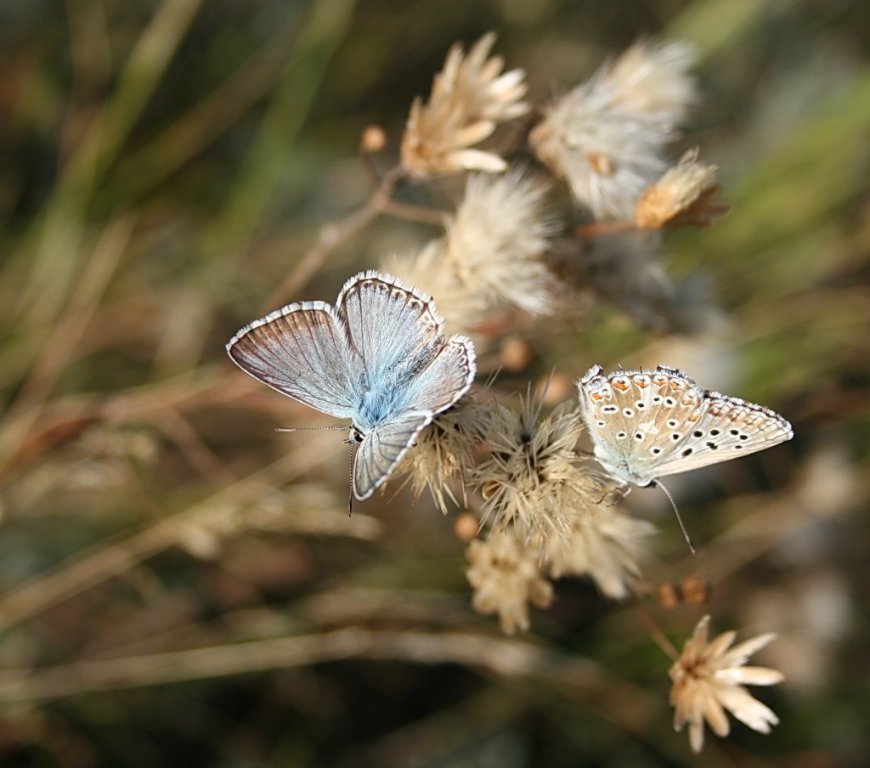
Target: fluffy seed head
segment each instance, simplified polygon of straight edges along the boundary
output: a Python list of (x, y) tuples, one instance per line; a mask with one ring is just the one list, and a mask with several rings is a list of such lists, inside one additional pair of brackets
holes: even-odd
[[(620, 599), (629, 595), (634, 582), (640, 575), (639, 560), (642, 556), (649, 536), (656, 530), (649, 522), (635, 519), (601, 502), (593, 506), (576, 506), (570, 518), (570, 530), (566, 536), (546, 539), (541, 549), (547, 572), (554, 578), (570, 575), (591, 577), (605, 597)], [(602, 487), (602, 499), (608, 491)]]
[(418, 497), (428, 488), (436, 505), (445, 515), (448, 511), (447, 499), (458, 505), (450, 482), (456, 479), (464, 503), (465, 499), (465, 479), (474, 467), (475, 451), (487, 433), (491, 414), (492, 405), (467, 396), (449, 410), (438, 415), (432, 423), (418, 435), (415, 448), (407, 454), (397, 471), (408, 475), (414, 494)]
[(688, 73), (691, 57), (688, 48), (679, 44), (660, 45), (636, 44), (623, 53), (615, 62), (604, 65), (590, 80), (554, 102), (547, 110), (544, 118), (529, 135), (536, 156), (558, 177), (567, 181), (577, 202), (586, 207), (598, 218), (632, 219), (636, 201), (647, 186), (659, 176), (666, 166), (661, 151), (676, 135), (676, 129), (694, 98), (694, 88)]
[(660, 122), (663, 128), (675, 128), (684, 122), (689, 108), (697, 101), (696, 84), (689, 72), (695, 61), (695, 54), (688, 44), (677, 42), (656, 45), (642, 40), (626, 50), (609, 66), (605, 66), (601, 73), (604, 86), (613, 89), (622, 105), (633, 113), (650, 117)]
[(468, 290), (482, 295), (490, 306), (513, 305), (531, 314), (545, 314), (552, 309), (556, 284), (542, 258), (548, 248), (548, 238), (553, 233), (554, 221), (545, 217), (542, 208), (548, 189), (547, 185), (529, 177), (517, 169), (504, 175), (493, 177), (480, 174), (471, 176), (467, 183), (465, 196), (456, 213), (447, 223), (446, 254), (453, 264), (457, 274)]
[(389, 274), (394, 274), (425, 291), (435, 298), (439, 311), (445, 319), (446, 331), (451, 332), (473, 328), (482, 320), (488, 310), (485, 297), (462, 282), (452, 261), (446, 257), (444, 239), (432, 240), (416, 253), (389, 256), (381, 261), (381, 270)]
[(490, 455), (474, 472), (474, 482), (484, 498), (485, 516), (497, 530), (512, 526), (520, 540), (529, 541), (534, 536), (547, 537), (565, 535), (569, 529), (568, 520), (572, 506), (580, 500), (591, 500), (595, 495), (590, 475), (583, 467), (584, 462), (576, 451), (576, 445), (583, 428), (579, 413), (566, 405), (558, 408), (545, 418), (540, 418), (541, 405), (531, 397), (521, 399), (519, 409), (498, 405), (494, 413), (489, 435)]

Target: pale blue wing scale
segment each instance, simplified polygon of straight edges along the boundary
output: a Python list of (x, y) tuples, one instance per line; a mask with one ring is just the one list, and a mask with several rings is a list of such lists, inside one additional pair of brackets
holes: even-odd
[(377, 426), (364, 437), (354, 458), (353, 475), (353, 491), (357, 499), (362, 500), (369, 498), (386, 480), (413, 444), (418, 433), (431, 422), (433, 417), (431, 412), (410, 412), (397, 419)]
[(450, 338), (431, 361), (426, 368), (418, 372), (403, 385), (405, 405), (409, 410), (420, 411), (429, 411), (436, 414), (452, 406), (467, 392), (473, 381), (476, 371), (475, 352), (472, 342), (466, 337), (457, 335)]
[(227, 345), (228, 354), (245, 372), (280, 392), (324, 413), (340, 418), (352, 418), (355, 412), (352, 395), (362, 374), (362, 363), (349, 345), (343, 325), (336, 316), (332, 307), (322, 302), (305, 302), (289, 305), (243, 328)]
[(371, 270), (350, 279), (342, 289), (336, 303), (336, 313), (343, 323), (349, 343), (362, 361), (367, 378), (367, 386), (374, 387), (397, 384), (409, 379), (429, 364), (444, 341), (441, 331), (443, 321), (429, 296), (403, 283), (397, 278)]

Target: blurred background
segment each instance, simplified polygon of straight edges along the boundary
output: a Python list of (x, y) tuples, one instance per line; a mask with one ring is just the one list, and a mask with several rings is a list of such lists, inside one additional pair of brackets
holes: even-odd
[[(867, 467), (870, 161), (870, 5), (848, 0), (743, 0), (388, 2), (377, 0), (3, 0), (0, 9), (0, 383), (4, 413), (0, 434), (0, 760), (2, 766), (653, 766), (691, 763), (686, 735), (673, 733), (665, 657), (630, 607), (603, 600), (587, 580), (560, 580), (552, 609), (534, 612), (530, 634), (510, 639), (470, 608), (463, 543), (426, 496), (417, 501), (396, 487), (346, 516), (346, 452), (340, 433), (276, 434), (273, 428), (327, 422), (247, 378), (225, 358), (224, 342), (264, 310), (276, 284), (300, 285), (293, 299), (333, 299), (346, 277), (438, 234), (436, 227), (383, 218), (309, 273), (302, 258), (324, 226), (364, 204), (374, 187), (370, 166), (358, 156), (359, 137), (369, 124), (383, 125), (391, 143), (374, 161), (381, 171), (391, 167), (412, 98), (426, 95), (449, 46), (497, 30), (496, 52), (525, 71), (536, 103), (574, 86), (639, 37), (689, 41), (697, 47), (701, 99), (681, 146), (701, 146), (704, 159), (717, 164), (731, 213), (712, 227), (667, 235), (661, 257), (678, 296), (705, 308), (705, 321), (668, 334), (611, 298), (596, 298), (582, 323), (557, 319), (528, 324), (518, 333), (534, 354), (494, 385), (509, 394), (556, 372), (573, 380), (594, 363), (682, 365), (704, 385), (770, 405), (794, 422), (795, 440), (769, 452), (673, 482), (683, 515), (703, 552), (691, 559), (663, 498), (637, 490), (629, 501), (660, 528), (656, 559), (643, 572), (650, 586), (697, 575), (713, 586), (707, 605), (646, 606), (676, 645), (708, 611), (717, 631), (780, 635), (758, 661), (785, 671), (786, 683), (757, 693), (782, 719), (769, 737), (736, 724), (728, 741), (707, 737), (703, 765), (860, 766), (870, 760)], [(403, 184), (398, 199), (419, 203), (420, 189)], [(480, 348), (495, 357), (503, 339), (494, 336)]]

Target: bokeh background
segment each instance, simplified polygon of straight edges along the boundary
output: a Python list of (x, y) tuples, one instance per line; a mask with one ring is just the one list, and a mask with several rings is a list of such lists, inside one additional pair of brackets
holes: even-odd
[[(783, 720), (768, 737), (736, 725), (728, 742), (709, 739), (699, 765), (860, 766), (870, 760), (867, 468), (870, 160), (870, 5), (846, 0), (742, 0), (391, 2), (380, 0), (3, 0), (0, 9), (0, 382), (4, 415), (0, 433), (0, 764), (6, 766), (479, 766), (680, 765), (692, 762), (686, 737), (671, 730), (666, 658), (630, 607), (604, 601), (586, 581), (559, 581), (554, 608), (534, 614), (531, 634), (511, 639), (470, 609), (462, 541), (431, 503), (394, 490), (346, 515), (346, 451), (337, 432), (277, 435), (273, 427), (326, 422), (246, 378), (224, 358), (225, 339), (264, 310), (273, 288), (294, 274), (304, 286), (296, 297), (332, 300), (346, 277), (438, 233), (427, 225), (382, 219), (308, 275), (300, 260), (323, 226), (365, 203), (374, 182), (357, 149), (365, 126), (382, 124), (392, 143), (374, 162), (389, 168), (412, 98), (426, 94), (449, 46), (495, 29), (509, 66), (524, 67), (537, 102), (572, 87), (641, 35), (694, 43), (702, 99), (681, 146), (701, 145), (704, 159), (717, 163), (732, 212), (711, 228), (668, 235), (662, 257), (679, 294), (706, 308), (705, 322), (665, 334), (616, 301), (597, 300), (582, 324), (556, 318), (522, 327), (534, 359), (493, 386), (519, 393), (553, 371), (575, 379), (593, 363), (680, 364), (704, 383), (772, 406), (795, 423), (796, 440), (769, 452), (676, 481), (672, 488), (702, 553), (689, 558), (665, 501), (647, 490), (629, 500), (661, 528), (648, 584), (698, 575), (713, 584), (709, 603), (664, 609), (648, 599), (646, 609), (677, 645), (706, 611), (717, 628), (780, 634), (760, 659), (786, 672), (786, 684), (758, 693)], [(402, 185), (400, 200), (430, 200), (415, 185)]]

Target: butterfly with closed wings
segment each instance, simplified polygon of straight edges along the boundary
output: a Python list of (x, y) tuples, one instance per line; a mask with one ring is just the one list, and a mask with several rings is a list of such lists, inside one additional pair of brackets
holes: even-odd
[(660, 365), (653, 371), (640, 370), (618, 371), (606, 374), (601, 366), (595, 365), (578, 382), (581, 413), (594, 445), (594, 456), (614, 479), (639, 486), (649, 486), (658, 478), (733, 459), (772, 447), (793, 437), (791, 425), (782, 416), (763, 406), (703, 389), (679, 369)]
[(443, 321), (431, 297), (394, 277), (371, 270), (348, 279), (333, 306), (320, 301), (293, 303), (241, 329), (227, 344), (228, 354), (245, 372), (273, 388), (325, 414), (351, 420), (351, 438), (359, 444), (352, 470), (353, 495), (360, 500), (367, 499), (383, 484), (413, 444), (417, 435), (440, 413), (454, 405), (470, 387), (476, 373), (475, 352), (471, 340), (458, 334), (446, 339), (442, 333)]

